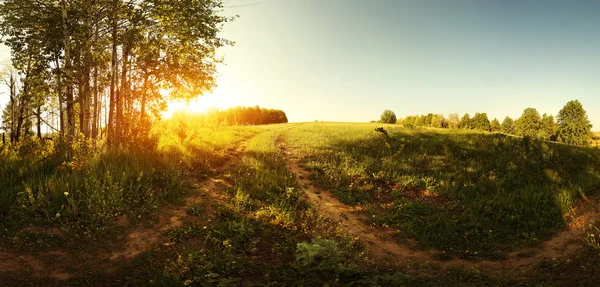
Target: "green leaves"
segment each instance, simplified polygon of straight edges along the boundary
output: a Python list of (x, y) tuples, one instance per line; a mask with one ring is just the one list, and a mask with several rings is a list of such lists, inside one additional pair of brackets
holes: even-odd
[(560, 141), (570, 144), (579, 145), (588, 145), (591, 139), (591, 125), (586, 113), (578, 99), (574, 101), (569, 101), (561, 110), (557, 116), (558, 124), (558, 134)]
[(394, 112), (390, 110), (385, 110), (381, 116), (380, 118), (380, 122), (383, 123), (395, 124), (397, 120), (397, 118)]

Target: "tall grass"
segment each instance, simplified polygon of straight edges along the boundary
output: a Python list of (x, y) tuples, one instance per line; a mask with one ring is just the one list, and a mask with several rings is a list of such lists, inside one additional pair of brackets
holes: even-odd
[(372, 223), (401, 229), (405, 236), (415, 238), (423, 245), (451, 251), (467, 256), (497, 256), (520, 245), (538, 242), (562, 227), (577, 201), (600, 186), (600, 151), (590, 148), (576, 147), (498, 134), (428, 129), (410, 130), (392, 125), (385, 125), (389, 138), (375, 131), (376, 124), (357, 125), (321, 124), (302, 126), (289, 132), (287, 140), (320, 185), (333, 191), (334, 195), (348, 204), (362, 204), (370, 208)]
[(18, 144), (1, 146), (0, 151), (0, 216), (5, 224), (12, 222), (36, 220), (66, 223), (70, 225), (87, 226), (91, 224), (101, 224), (121, 214), (137, 217), (153, 211), (165, 200), (174, 200), (184, 193), (190, 184), (190, 176), (209, 172), (225, 160), (228, 152), (240, 141), (255, 133), (253, 129), (233, 127), (216, 129), (206, 128), (194, 128), (194, 118), (176, 117), (156, 124), (152, 129), (152, 137), (142, 141), (129, 148), (114, 150), (92, 149), (87, 142), (77, 143), (75, 156), (68, 161), (63, 155), (61, 144), (48, 141), (43, 143), (29, 138)]

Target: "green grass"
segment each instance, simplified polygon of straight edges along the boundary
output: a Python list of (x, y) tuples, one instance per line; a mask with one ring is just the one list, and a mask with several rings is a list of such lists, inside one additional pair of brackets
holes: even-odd
[(208, 128), (193, 128), (194, 120), (179, 118), (174, 118), (157, 124), (153, 129), (153, 137), (140, 143), (135, 149), (108, 151), (90, 149), (87, 143), (80, 143), (73, 158), (69, 161), (61, 155), (61, 144), (50, 141), (42, 143), (35, 139), (27, 140), (16, 145), (5, 145), (0, 148), (0, 215), (4, 225), (20, 222), (36, 221), (55, 222), (75, 227), (87, 227), (100, 225), (120, 215), (127, 215), (132, 218), (138, 218), (157, 210), (163, 201), (174, 201), (190, 189), (190, 177), (210, 173), (225, 161), (228, 154), (237, 143), (261, 130), (260, 128), (231, 127), (214, 129)]
[(600, 151), (592, 148), (573, 147), (530, 139), (488, 133), (429, 129), (410, 130), (394, 125), (384, 125), (389, 137), (375, 131), (377, 124), (308, 124), (292, 130), (286, 135), (286, 140), (302, 158), (302, 163), (309, 169), (314, 180), (346, 204), (361, 204), (370, 208), (372, 223), (402, 229), (404, 235), (418, 240), (421, 245), (446, 250), (468, 257), (484, 257), (500, 258), (506, 252), (517, 247), (538, 242), (562, 228), (573, 207), (582, 196), (594, 192), (599, 186)]
[[(106, 223), (121, 215), (144, 222), (145, 216), (156, 212), (165, 201), (174, 201), (191, 191), (192, 184), (209, 176), (226, 181), (225, 202), (199, 201), (185, 210), (189, 216), (181, 226), (160, 233), (166, 244), (139, 256), (125, 269), (105, 278), (101, 273), (72, 278), (69, 284), (88, 285), (101, 278), (104, 282), (135, 286), (550, 286), (559, 286), (574, 282), (584, 287), (598, 280), (585, 272), (596, 272), (600, 256), (597, 229), (581, 239), (588, 246), (574, 257), (541, 263), (528, 279), (514, 279), (505, 274), (487, 275), (474, 269), (440, 271), (422, 261), (405, 268), (388, 264), (372, 265), (364, 262), (366, 249), (336, 224), (326, 220), (303, 199), (301, 188), (286, 164), (281, 146), (285, 144), (298, 156), (317, 184), (346, 204), (366, 206), (368, 224), (403, 230), (400, 236), (415, 239), (423, 246), (448, 251), (444, 254), (502, 259), (505, 253), (521, 246), (538, 244), (564, 226), (581, 197), (591, 195), (599, 186), (600, 150), (481, 132), (427, 129), (409, 130), (396, 125), (324, 123), (295, 124), (247, 127), (196, 128), (194, 118), (176, 117), (154, 126), (152, 139), (133, 150), (82, 152), (71, 162), (52, 154), (61, 147), (32, 141), (22, 145), (0, 147), (0, 215), (3, 221), (0, 236), (3, 246), (22, 252), (52, 250), (79, 245), (69, 234), (73, 227), (100, 226), (111, 229)], [(29, 224), (45, 226), (61, 225), (65, 235), (46, 234), (23, 228)], [(245, 140), (245, 150), (238, 156), (240, 144)], [(106, 231), (116, 235), (120, 229)]]

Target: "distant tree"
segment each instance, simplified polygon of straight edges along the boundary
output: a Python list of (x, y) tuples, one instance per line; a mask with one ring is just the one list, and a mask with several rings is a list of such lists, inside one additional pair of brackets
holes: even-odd
[(255, 107), (236, 107), (225, 110), (211, 109), (204, 115), (204, 122), (206, 125), (213, 126), (219, 125), (223, 126), (236, 125), (263, 125), (272, 124), (287, 123), (288, 121), (286, 114), (281, 110), (261, 108), (257, 106)]
[(431, 127), (432, 125), (432, 120), (434, 116), (432, 113), (428, 113), (425, 117), (424, 125), (427, 126)]
[(418, 119), (416, 121), (416, 126), (424, 126), (428, 125), (427, 118), (425, 115), (418, 116)]
[(573, 101), (569, 101), (559, 112), (557, 117), (558, 123), (558, 137), (560, 141), (570, 144), (583, 145), (588, 145), (591, 138), (591, 130), (592, 126), (589, 121), (586, 112), (583, 108), (581, 103), (577, 100)]
[(456, 113), (452, 113), (448, 115), (448, 120), (447, 120), (449, 129), (450, 128), (455, 129), (459, 128), (459, 124), (460, 120), (458, 114)]
[(461, 119), (459, 123), (459, 127), (462, 129), (472, 129), (472, 122), (468, 113), (466, 113)]
[(476, 113), (471, 121), (472, 125), (471, 123), (472, 128), (479, 130), (488, 131), (490, 130), (490, 122), (488, 118), (486, 113)]
[(414, 116), (408, 116), (403, 119), (401, 124), (405, 127), (408, 128), (413, 128), (415, 127), (415, 123), (416, 119)]
[(514, 134), (515, 132), (515, 124), (513, 119), (507, 116), (504, 120), (501, 125), (501, 131), (506, 134)]
[(436, 128), (444, 128), (445, 126), (445, 120), (443, 116), (441, 115), (433, 115), (431, 119), (430, 126)]
[(385, 110), (381, 116), (380, 118), (380, 122), (383, 123), (395, 124), (397, 120), (397, 118), (394, 112), (390, 110)]
[(545, 139), (551, 140), (555, 141), (557, 138), (558, 129), (558, 125), (555, 121), (553, 115), (542, 114), (542, 132), (543, 134)]
[(449, 128), (449, 123), (447, 119), (441, 114), (439, 114), (437, 115), (440, 120), (441, 126), (441, 128)]
[(539, 137), (543, 137), (541, 117), (537, 110), (534, 108), (528, 108), (524, 110), (524, 111), (521, 117), (517, 120), (516, 125), (516, 134), (522, 136)]
[(490, 131), (493, 132), (497, 132), (501, 130), (501, 125), (499, 121), (495, 118), (490, 122)]

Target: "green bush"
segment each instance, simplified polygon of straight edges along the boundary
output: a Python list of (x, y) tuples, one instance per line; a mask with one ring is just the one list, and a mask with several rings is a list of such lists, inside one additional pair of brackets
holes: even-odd
[(394, 124), (397, 122), (397, 118), (394, 112), (390, 110), (385, 110), (381, 116), (380, 118), (380, 122), (383, 123)]

